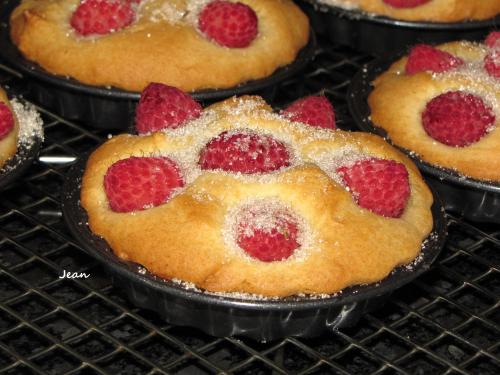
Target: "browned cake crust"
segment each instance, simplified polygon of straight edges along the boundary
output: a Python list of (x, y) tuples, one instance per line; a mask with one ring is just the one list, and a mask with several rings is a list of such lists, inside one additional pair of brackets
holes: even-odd
[(482, 0), (478, 1), (472, 0), (433, 0), (425, 4), (412, 8), (399, 8), (393, 7), (385, 3), (381, 0), (320, 0), (321, 2), (351, 8), (360, 9), (366, 12), (385, 16), (396, 19), (411, 21), (455, 22), (469, 20), (484, 20), (492, 18), (500, 13), (500, 1), (496, 0)]
[(19, 129), (18, 122), (15, 114), (12, 108), (5, 92), (1, 87), (0, 90), (0, 102), (5, 103), (11, 110), (13, 114), (15, 120), (14, 129), (4, 138), (0, 142), (0, 169), (5, 163), (5, 162), (15, 154), (17, 149), (18, 129)]
[[(464, 175), (478, 179), (500, 181), (500, 81), (489, 76), (481, 67), (486, 53), (484, 46), (467, 42), (452, 42), (436, 47), (463, 59), (466, 63), (464, 68), (447, 73), (437, 74), (422, 72), (412, 75), (408, 75), (404, 73), (407, 60), (406, 56), (395, 63), (373, 82), (374, 88), (368, 98), (372, 122), (377, 126), (385, 129), (394, 143), (417, 153), (423, 160), (435, 165), (453, 169)], [(451, 147), (434, 140), (423, 129), (421, 117), (427, 103), (433, 98), (448, 91), (464, 91), (483, 97), (494, 110), (496, 117), (494, 128), (476, 143), (465, 147)]]
[[(351, 285), (375, 282), (387, 276), (396, 266), (410, 262), (420, 253), (423, 240), (430, 234), (433, 223), (430, 209), (433, 199), (418, 170), (408, 158), (378, 137), (369, 134), (322, 130), (291, 122), (275, 114), (257, 98), (229, 99), (205, 110), (202, 117), (181, 129), (154, 133), (147, 136), (120, 135), (109, 140), (91, 155), (84, 174), (81, 192), (81, 204), (87, 212), (91, 231), (104, 238), (119, 257), (144, 265), (149, 271), (166, 279), (178, 279), (193, 283), (200, 288), (217, 292), (243, 292), (269, 296), (284, 296), (302, 293), (333, 293)], [(167, 203), (151, 209), (129, 213), (118, 213), (111, 211), (103, 185), (103, 179), (109, 167), (117, 161), (132, 156), (147, 156), (167, 155), (182, 162), (194, 177), (189, 178), (185, 188)], [(302, 218), (306, 234), (301, 246), (292, 257), (282, 261), (264, 262), (251, 258), (233, 245), (228, 234), (228, 221), (232, 212), (243, 203), (266, 199), (278, 200)], [(350, 155), (371, 156), (399, 161), (408, 169), (411, 194), (403, 215), (397, 219), (380, 216), (358, 206), (349, 192), (327, 172)], [(215, 171), (200, 171), (196, 163), (200, 151), (208, 141), (224, 131), (239, 128), (270, 134), (290, 147), (296, 158), (291, 167), (263, 175), (240, 175)]]
[(200, 0), (142, 0), (135, 23), (124, 29), (104, 36), (83, 38), (76, 35), (69, 24), (70, 17), (80, 0), (53, 0), (49, 1), (23, 0), (21, 4), (11, 15), (11, 38), (26, 58), (36, 62), (49, 72), (72, 77), (86, 84), (117, 87), (132, 91), (140, 91), (150, 82), (160, 82), (188, 91), (212, 88), (230, 88), (243, 82), (269, 76), (279, 67), (291, 63), (309, 39), (309, 24), (307, 18), (298, 7), (289, 0), (239, 0), (250, 6), (258, 16), (259, 34), (248, 48), (224, 48), (209, 40), (196, 29), (196, 14), (195, 10), (180, 20), (176, 15), (186, 13), (189, 4)]

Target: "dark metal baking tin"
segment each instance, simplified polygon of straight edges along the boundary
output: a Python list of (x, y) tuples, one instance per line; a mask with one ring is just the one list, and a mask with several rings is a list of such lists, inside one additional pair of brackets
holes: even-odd
[[(395, 145), (413, 159), (428, 181), (439, 194), (445, 204), (445, 209), (458, 214), (467, 219), (476, 221), (500, 223), (500, 183), (482, 181), (465, 177), (452, 170), (438, 167), (421, 160), (415, 153)], [(401, 53), (388, 57), (382, 58), (364, 66), (352, 80), (348, 90), (347, 98), (349, 110), (357, 125), (362, 130), (380, 135), (385, 138), (388, 142), (392, 143), (385, 130), (374, 125), (371, 121), (370, 116), (371, 112), (367, 100), (369, 95), (373, 88), (371, 82), (378, 76), (387, 70), (397, 60), (403, 55)]]
[(23, 144), (18, 145), (16, 154), (8, 160), (6, 162), (0, 169), (0, 190), (4, 189), (24, 174), (24, 173), (33, 163), (38, 156), (41, 144), (41, 138), (35, 137), (32, 144), (29, 148)]
[(73, 165), (66, 176), (62, 194), (62, 209), (65, 221), (71, 232), (81, 246), (91, 255), (107, 266), (115, 284), (122, 288), (136, 306), (156, 311), (171, 324), (195, 327), (211, 335), (218, 336), (245, 336), (261, 341), (267, 341), (286, 336), (312, 337), (336, 328), (355, 325), (364, 314), (382, 305), (394, 290), (408, 283), (429, 269), (441, 250), (446, 236), (446, 222), (443, 209), (438, 197), (434, 195), (435, 202), (432, 208), (434, 227), (423, 248), (422, 259), (410, 269), (404, 266), (398, 267), (386, 278), (378, 283), (347, 288), (339, 295), (321, 299), (314, 299), (306, 297), (289, 297), (276, 300), (254, 300), (225, 297), (184, 288), (175, 283), (158, 278), (147, 272), (140, 272), (141, 267), (134, 263), (123, 261), (114, 254), (106, 242), (92, 233), (87, 224), (87, 213), (80, 205), (80, 193), (81, 181), (86, 162), (85, 157)]
[[(82, 84), (74, 79), (49, 73), (38, 65), (24, 58), (15, 45), (11, 41), (9, 31), (9, 16), (13, 9), (19, 4), (19, 0), (6, 0), (0, 10), (0, 56), (10, 65), (25, 76), (29, 94), (32, 99), (41, 105), (51, 109), (66, 119), (79, 120), (91, 127), (106, 129), (127, 129), (135, 116), (135, 108), (141, 93), (127, 91), (116, 88), (111, 88)], [(189, 93), (192, 97), (206, 105), (231, 96), (251, 93), (263, 96), (267, 101), (272, 101), (276, 92), (275, 85), (300, 72), (315, 57), (316, 43), (316, 37), (311, 29), (309, 42), (299, 53), (296, 59), (290, 64), (276, 70), (271, 76), (261, 79), (246, 82), (232, 88), (202, 90)]]
[(500, 15), (492, 19), (480, 21), (470, 21), (447, 23), (402, 21), (381, 16), (377, 16), (356, 10), (349, 10), (338, 7), (323, 4), (316, 0), (301, 0), (301, 6), (310, 18), (313, 27), (318, 34), (327, 35), (333, 43), (349, 46), (364, 52), (381, 55), (390, 52), (399, 51), (411, 45), (418, 43), (441, 43), (453, 40), (482, 40), (492, 28), (500, 28)]

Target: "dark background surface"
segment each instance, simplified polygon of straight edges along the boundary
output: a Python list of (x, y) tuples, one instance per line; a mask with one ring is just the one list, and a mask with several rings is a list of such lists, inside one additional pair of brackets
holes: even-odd
[[(64, 174), (72, 163), (50, 163), (37, 161), (22, 178), (1, 193), (0, 206), (0, 374), (205, 374), (231, 372), (238, 374), (418, 374), (500, 374), (500, 227), (468, 222), (450, 216), (449, 240), (437, 263), (427, 274), (395, 293), (389, 302), (379, 310), (362, 318), (357, 327), (326, 333), (315, 339), (290, 338), (264, 343), (235, 338), (213, 338), (194, 329), (170, 326), (154, 313), (136, 308), (130, 304), (117, 286), (113, 286), (105, 270), (75, 244), (64, 224), (59, 203)], [(363, 63), (372, 58), (320, 39), (316, 59), (303, 74), (278, 86), (273, 106), (278, 107), (307, 94), (324, 92), (335, 106), (339, 125), (344, 128), (352, 128), (344, 98), (349, 81)], [(44, 120), (46, 138), (40, 157), (54, 156), (74, 158), (94, 148), (107, 138), (108, 131), (94, 131), (88, 124), (69, 122), (39, 107)], [(24, 87), (26, 82), (0, 63), (0, 84), (7, 87), (10, 94), (29, 96)], [(91, 273), (88, 280), (64, 280), (57, 278), (63, 269)]]

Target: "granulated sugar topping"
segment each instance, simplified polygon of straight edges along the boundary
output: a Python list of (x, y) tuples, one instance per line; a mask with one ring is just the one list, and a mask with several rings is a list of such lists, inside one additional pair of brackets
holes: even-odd
[(164, 1), (160, 2), (153, 0), (143, 0), (140, 4), (138, 8), (138, 18), (139, 20), (146, 16), (148, 20), (154, 23), (161, 22), (167, 22), (173, 24), (175, 24), (182, 21), (182, 20), (186, 14), (186, 10), (180, 9), (182, 8), (174, 3)]
[(348, 167), (354, 164), (358, 161), (368, 158), (370, 156), (361, 152), (353, 146), (346, 146), (332, 152), (323, 152), (311, 155), (312, 160), (331, 178), (340, 185), (343, 185), (343, 181), (340, 175), (338, 174), (337, 169), (342, 166), (346, 166)]
[(297, 226), (297, 243), (300, 245), (286, 261), (299, 261), (304, 260), (313, 241), (313, 234), (307, 222), (295, 212), (291, 206), (286, 204), (277, 197), (270, 197), (259, 199), (249, 199), (242, 202), (228, 211), (222, 233), (225, 242), (228, 247), (234, 254), (252, 262), (258, 261), (246, 253), (238, 244), (238, 237), (240, 234), (250, 236), (256, 231), (270, 232), (284, 223), (290, 222)]
[(187, 24), (197, 28), (199, 14), (205, 5), (213, 0), (196, 0), (174, 1), (167, 2), (162, 0), (142, 0), (137, 11), (139, 21), (144, 18), (154, 23), (163, 22), (167, 22), (171, 24)]
[[(349, 166), (363, 159), (377, 156), (382, 153), (374, 140), (368, 136), (362, 136), (340, 130), (319, 129), (300, 122), (293, 122), (276, 113), (260, 98), (245, 97), (231, 99), (204, 109), (199, 117), (189, 121), (180, 127), (131, 137), (141, 145), (151, 144), (155, 149), (151, 156), (166, 156), (176, 161), (186, 185), (173, 193), (180, 201), (178, 194), (210, 204), (193, 206), (200, 210), (210, 210), (211, 215), (207, 219), (214, 250), (220, 267), (242, 264), (246, 267), (266, 267), (278, 269), (282, 267), (307, 267), (321, 259), (332, 259), (343, 251), (342, 233), (334, 230), (345, 225), (340, 214), (336, 216), (335, 201), (328, 200), (331, 194), (338, 194), (341, 199), (351, 199), (342, 191), (343, 181), (337, 172), (340, 166)], [(217, 290), (221, 289), (201, 282), (195, 284), (175, 279), (173, 281), (184, 288), (225, 297), (260, 300), (269, 298), (246, 293), (223, 293), (202, 291), (201, 286)], [(226, 169), (219, 167), (227, 161), (249, 163), (248, 158), (257, 160), (260, 156), (259, 168), (248, 171), (243, 168)], [(208, 168), (202, 161), (203, 152), (208, 149), (218, 153)], [(285, 160), (283, 164), (276, 163), (276, 168), (267, 168), (266, 160), (274, 162)], [(333, 222), (332, 230), (326, 233), (321, 224)], [(280, 153), (285, 148), (290, 158), (284, 158)], [(327, 298), (331, 295), (321, 294), (310, 298)], [(185, 280), (199, 280), (184, 273)], [(227, 290), (240, 290), (237, 285)], [(210, 144), (217, 141), (211, 150)], [(307, 291), (317, 289), (303, 288)]]
[(25, 102), (23, 103), (16, 99), (12, 99), (11, 104), (19, 124), (19, 128), (18, 145), (22, 145), (28, 149), (38, 140), (43, 141), (43, 123), (39, 114), (33, 105)]
[(458, 89), (461, 91), (481, 96), (485, 101), (493, 110), (497, 118), (500, 118), (500, 104), (498, 98), (498, 93), (500, 93), (500, 80), (487, 73), (484, 64), (484, 57), (487, 52), (486, 46), (479, 44), (462, 43), (462, 48), (476, 49), (480, 48), (479, 59), (467, 60), (460, 67), (441, 73), (432, 73), (433, 79), (447, 81), (452, 81), (459, 80), (465, 84)]

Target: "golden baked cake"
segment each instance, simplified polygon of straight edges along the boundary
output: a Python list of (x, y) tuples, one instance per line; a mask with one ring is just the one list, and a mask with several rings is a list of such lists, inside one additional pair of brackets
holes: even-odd
[(71, 77), (85, 84), (103, 86), (111, 86), (131, 91), (142, 91), (149, 82), (159, 82), (178, 87), (185, 91), (234, 87), (244, 82), (269, 76), (277, 69), (294, 61), (298, 53), (309, 41), (309, 21), (301, 10), (290, 0), (212, 0), (52, 0), (48, 1), (22, 0), (20, 5), (14, 10), (10, 18), (11, 38), (26, 58), (37, 63), (50, 73)]
[(492, 18), (500, 14), (500, 2), (497, 0), (482, 0), (478, 1), (472, 0), (318, 0), (322, 3), (330, 5), (342, 7), (348, 9), (357, 9), (367, 13), (384, 16), (400, 20), (415, 21), (450, 22), (454, 22), (476, 20), (484, 20)]
[(483, 180), (500, 181), (500, 32), (493, 32), (484, 43), (458, 42), (447, 43), (437, 46), (421, 45), (415, 46), (406, 57), (401, 58), (373, 82), (374, 88), (368, 99), (373, 124), (386, 130), (393, 143), (415, 153), (423, 160), (433, 165), (455, 170), (465, 176)]
[(232, 98), (202, 109), (172, 88), (164, 88), (165, 95), (174, 98), (171, 104), (156, 104), (163, 108), (170, 106), (164, 128), (158, 131), (152, 98), (141, 101), (144, 113), (136, 118), (138, 122), (147, 121), (139, 129), (139, 135), (124, 134), (112, 138), (92, 153), (86, 165), (81, 188), (81, 204), (88, 214), (88, 224), (95, 234), (105, 239), (118, 257), (139, 263), (154, 274), (166, 279), (183, 281), (210, 292), (236, 292), (278, 297), (301, 294), (331, 294), (351, 285), (376, 282), (384, 278), (396, 267), (413, 261), (420, 253), (423, 242), (432, 230), (432, 195), (414, 164), (404, 155), (375, 135), (335, 130), (333, 114), (322, 97), (309, 97), (294, 103), (277, 114), (259, 97)]
[(4, 90), (0, 87), (0, 170), (4, 163), (16, 153), (19, 128), (18, 122), (9, 100)]

